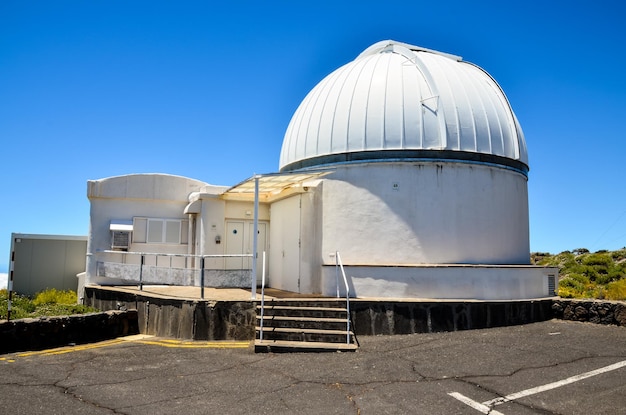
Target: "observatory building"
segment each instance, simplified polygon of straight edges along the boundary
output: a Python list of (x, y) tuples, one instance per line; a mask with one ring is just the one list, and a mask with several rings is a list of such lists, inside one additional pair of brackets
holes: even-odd
[[(86, 282), (101, 284), (135, 283), (140, 269), (146, 282), (198, 285), (199, 256), (208, 274), (204, 286), (250, 286), (249, 270), (265, 271), (270, 287), (297, 292), (333, 295), (337, 291), (336, 260), (339, 253), (353, 296), (364, 297), (503, 300), (552, 297), (556, 280), (555, 269), (530, 266), (527, 178), (529, 169), (525, 138), (503, 90), (487, 72), (459, 57), (394, 41), (382, 41), (367, 48), (353, 61), (332, 72), (311, 90), (294, 113), (283, 140), (278, 173), (256, 176), (232, 187), (216, 186), (190, 179), (159, 174), (129, 175), (88, 182), (91, 215)], [(253, 250), (268, 253), (264, 270), (258, 257), (255, 267)], [(148, 260), (139, 252), (163, 255)]]

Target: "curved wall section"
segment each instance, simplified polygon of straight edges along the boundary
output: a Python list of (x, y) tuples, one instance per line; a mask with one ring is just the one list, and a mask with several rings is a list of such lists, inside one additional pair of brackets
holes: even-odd
[(324, 180), (322, 210), (323, 223), (321, 251), (324, 263), (329, 264), (334, 260), (325, 254), (340, 251), (345, 265), (481, 264), (529, 264), (529, 245), (527, 180), (524, 175), (514, 171), (485, 165), (450, 162), (417, 162), (413, 163), (369, 163), (339, 166), (335, 172)]

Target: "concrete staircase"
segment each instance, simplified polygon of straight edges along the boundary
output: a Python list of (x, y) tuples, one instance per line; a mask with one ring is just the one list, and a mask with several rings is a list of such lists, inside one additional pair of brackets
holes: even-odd
[(257, 305), (257, 321), (255, 347), (255, 352), (322, 352), (355, 351), (358, 347), (354, 335), (350, 329), (348, 340), (347, 323), (348, 315), (345, 300), (297, 298), (299, 299), (273, 299), (265, 302), (263, 313), (263, 332), (261, 340), (261, 305)]

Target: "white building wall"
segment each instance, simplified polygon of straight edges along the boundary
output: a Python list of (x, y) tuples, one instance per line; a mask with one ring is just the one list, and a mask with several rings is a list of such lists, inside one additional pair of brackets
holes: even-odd
[(378, 163), (338, 166), (337, 171), (324, 180), (323, 199), (322, 260), (326, 265), (335, 262), (329, 254), (339, 251), (345, 264), (357, 265), (432, 264), (529, 264), (529, 247), (527, 181), (525, 176), (517, 172), (487, 165), (442, 162)]
[[(108, 284), (123, 283), (120, 281), (96, 277), (97, 251), (111, 250), (111, 236), (110, 225), (113, 220), (131, 220), (135, 217), (142, 217), (174, 219), (188, 219), (188, 215), (183, 213), (190, 193), (201, 189), (206, 183), (182, 177), (159, 174), (138, 174), (101, 179), (88, 182), (88, 197), (90, 201), (90, 225), (87, 249), (87, 262), (85, 278), (85, 283)], [(147, 244), (143, 243), (132, 245), (130, 250), (159, 253), (176, 253), (187, 254), (189, 248), (187, 244)], [(121, 254), (115, 259), (116, 254), (112, 254), (111, 260), (121, 260)]]
[[(551, 276), (554, 288), (558, 285), (558, 268), (543, 267), (526, 265), (512, 266), (468, 265), (424, 265), (418, 266), (377, 267), (373, 266), (346, 266), (345, 270), (350, 289), (350, 296), (359, 298), (376, 297), (392, 298), (449, 299), (506, 300), (529, 299), (551, 297), (555, 295), (549, 288)], [(324, 266), (323, 271), (323, 293), (331, 296), (336, 293), (336, 272), (334, 266)], [(341, 295), (346, 295), (342, 279), (339, 285)]]
[[(228, 200), (225, 206), (225, 219), (239, 219), (251, 221), (254, 219), (254, 204), (251, 202), (247, 202)], [(258, 220), (265, 221), (269, 220), (269, 205), (265, 203), (259, 203)]]
[[(225, 240), (224, 228), (225, 224), (224, 219), (226, 202), (215, 197), (202, 199), (202, 207), (199, 221), (197, 226), (200, 230), (198, 246), (196, 250), (197, 254), (210, 255), (218, 255), (224, 252)], [(215, 269), (223, 267), (224, 259), (207, 259), (206, 267)]]

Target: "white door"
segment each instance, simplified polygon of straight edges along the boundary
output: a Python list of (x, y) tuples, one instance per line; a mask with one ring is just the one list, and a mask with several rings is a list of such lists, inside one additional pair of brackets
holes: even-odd
[[(225, 254), (230, 255), (240, 255), (245, 253), (244, 222), (242, 221), (226, 221), (226, 241)], [(225, 269), (244, 269), (244, 257), (225, 257)]]
[(300, 196), (295, 196), (277, 202), (272, 204), (271, 213), (271, 224), (272, 228), (270, 236), (271, 254), (271, 287), (300, 293)]

